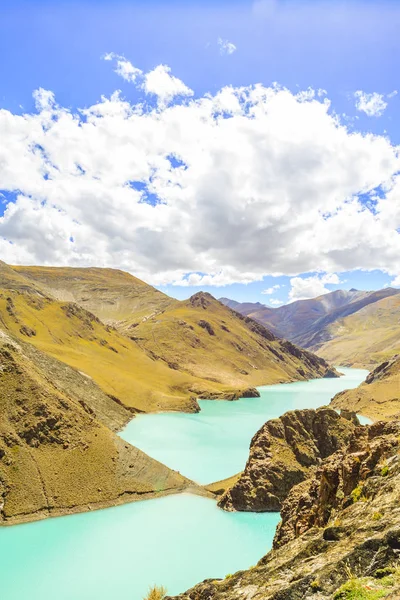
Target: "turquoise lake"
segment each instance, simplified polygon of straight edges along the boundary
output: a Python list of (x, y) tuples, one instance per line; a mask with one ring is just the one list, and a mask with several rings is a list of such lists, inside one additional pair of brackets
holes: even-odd
[(202, 412), (195, 414), (173, 413), (164, 413), (140, 416), (131, 421), (121, 434), (123, 438), (170, 467), (180, 471), (184, 475), (199, 483), (209, 483), (226, 478), (243, 470), (248, 456), (249, 444), (252, 437), (267, 420), (278, 417), (287, 411), (300, 408), (316, 408), (328, 403), (335, 394), (341, 390), (358, 386), (369, 372), (364, 370), (339, 368), (345, 376), (334, 379), (318, 379), (310, 381), (259, 387), (261, 398), (250, 398), (232, 402), (203, 400), (198, 402)]
[[(216, 578), (253, 565), (270, 549), (276, 525), (279, 520), (279, 514), (227, 513), (218, 509), (214, 501), (207, 498), (182, 494), (102, 510), (0, 529), (0, 600), (141, 600), (151, 584), (165, 585), (170, 594), (177, 594), (205, 578)], [(199, 482), (209, 482), (229, 476), (241, 470), (246, 462), (250, 439), (265, 421), (294, 408), (311, 408), (326, 404), (337, 391), (357, 386), (366, 376), (366, 370), (340, 369), (344, 374), (342, 378), (260, 387), (261, 397), (231, 402), (201, 401), (201, 412), (194, 415), (175, 413), (139, 416), (120, 435), (154, 457)]]

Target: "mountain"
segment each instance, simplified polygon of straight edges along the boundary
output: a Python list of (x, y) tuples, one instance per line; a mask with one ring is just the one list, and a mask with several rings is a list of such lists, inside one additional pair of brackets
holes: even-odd
[(264, 327), (224, 307), (209, 294), (200, 293), (185, 301), (174, 300), (145, 283), (126, 273), (109, 269), (87, 269), (36, 267), (7, 267), (8, 278), (13, 271), (20, 286), (22, 282), (43, 296), (40, 311), (32, 308), (32, 293), (19, 293), (11, 298), (15, 318), (8, 312), (5, 298), (4, 313), (8, 327), (18, 336), (23, 325), (37, 332), (29, 338), (31, 343), (92, 377), (105, 391), (136, 410), (196, 410), (195, 397), (235, 398), (245, 394), (255, 395), (254, 385), (323, 376), (330, 370), (324, 361), (285, 342), (278, 340)]
[[(400, 323), (397, 313), (397, 308), (400, 304), (400, 290), (389, 288), (376, 291), (339, 290), (308, 300), (302, 300), (274, 309), (256, 303), (252, 304), (248, 303), (235, 305), (235, 310), (261, 322), (277, 335), (288, 339), (300, 346), (317, 353), (335, 364), (354, 366), (368, 366), (379, 363), (386, 355), (391, 356), (400, 349), (396, 342), (396, 329)], [(379, 325), (384, 320), (384, 326)], [(226, 303), (224, 297), (221, 302)]]
[(400, 295), (396, 294), (379, 300), (364, 307), (350, 315), (339, 318), (326, 326), (322, 331), (322, 341), (314, 337), (311, 341), (311, 349), (335, 364), (372, 368), (378, 364), (388, 359), (400, 351)]
[[(398, 565), (398, 555), (400, 547), (400, 513), (398, 509), (398, 491), (400, 487), (400, 421), (382, 422), (369, 426), (355, 427), (347, 442), (334, 453), (322, 459), (316, 467), (310, 470), (309, 477), (291, 489), (282, 505), (281, 520), (277, 528), (272, 550), (250, 569), (227, 575), (224, 579), (208, 579), (175, 598), (181, 600), (236, 600), (240, 598), (271, 600), (302, 600), (316, 598), (320, 600), (376, 600), (383, 597), (392, 600), (400, 599), (400, 573)], [(255, 472), (256, 483), (261, 489), (264, 472)], [(299, 438), (298, 455), (302, 452), (303, 447)], [(167, 596), (165, 600), (174, 600)], [(237, 543), (240, 548), (240, 538)]]
[(379, 419), (387, 419), (400, 418), (400, 356), (397, 355), (377, 366), (367, 377), (364, 383), (354, 389), (341, 392), (334, 397), (330, 404), (335, 408), (352, 410), (367, 416), (374, 420)]
[(114, 269), (100, 268), (36, 267), (14, 266), (11, 270), (36, 286), (40, 286), (41, 290), (60, 302), (73, 302), (92, 312), (106, 324), (112, 324), (117, 323), (121, 329), (125, 322), (129, 326), (133, 314), (137, 321), (158, 313), (177, 302), (153, 287), (126, 272)]

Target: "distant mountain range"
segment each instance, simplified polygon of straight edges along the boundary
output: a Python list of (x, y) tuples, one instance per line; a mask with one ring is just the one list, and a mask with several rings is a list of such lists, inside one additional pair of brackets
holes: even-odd
[(370, 367), (383, 361), (400, 351), (400, 289), (386, 288), (379, 291), (339, 290), (311, 299), (297, 301), (277, 308), (272, 308), (259, 303), (241, 303), (225, 298), (219, 298), (221, 302), (237, 312), (250, 317), (265, 325), (278, 336), (288, 339), (298, 345), (311, 350), (335, 364), (339, 364), (351, 366)]

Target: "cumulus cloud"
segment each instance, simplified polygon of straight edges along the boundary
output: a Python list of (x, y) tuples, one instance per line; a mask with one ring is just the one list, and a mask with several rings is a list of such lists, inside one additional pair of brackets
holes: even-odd
[(262, 291), (261, 290), (261, 294), (268, 295), (272, 295), (276, 290), (280, 289), (281, 286), (278, 284), (275, 285), (266, 289)]
[(142, 70), (132, 65), (133, 64), (124, 57), (114, 53), (108, 53), (103, 56), (104, 60), (109, 61), (114, 60), (116, 63), (115, 72), (125, 80), (132, 83), (136, 81), (143, 73)]
[(234, 53), (237, 49), (235, 45), (227, 40), (226, 39), (218, 38), (217, 42), (220, 50), (220, 54), (223, 55), (230, 55)]
[(356, 101), (356, 107), (358, 111), (363, 112), (369, 116), (373, 116), (377, 117), (382, 116), (387, 106), (387, 102), (384, 100), (384, 96), (375, 92), (371, 93), (367, 93), (359, 90), (354, 93)]
[(390, 286), (396, 287), (400, 287), (400, 275), (398, 275), (390, 282)]
[(291, 288), (289, 292), (289, 300), (292, 301), (302, 300), (317, 297), (332, 291), (325, 287), (328, 284), (339, 284), (340, 282), (338, 275), (333, 273), (331, 274), (318, 275), (304, 278), (302, 277), (295, 277), (290, 279)]
[[(158, 96), (157, 97), (158, 104), (163, 107), (170, 103), (176, 96), (181, 96), (188, 97), (193, 96), (194, 92), (179, 79), (171, 74), (170, 66), (162, 64), (147, 73), (136, 67), (124, 57), (113, 53), (103, 55), (103, 59), (107, 61), (115, 61), (116, 65), (115, 72), (128, 82), (135, 84), (147, 94)], [(45, 91), (41, 90), (42, 94)]]
[[(225, 87), (215, 93), (193, 98), (176, 81), (169, 87), (171, 72), (161, 65), (149, 73), (136, 74), (133, 84), (160, 98), (158, 105), (130, 103), (117, 92), (84, 109), (74, 111), (58, 105), (52, 91), (35, 91), (36, 112), (21, 115), (0, 109), (0, 189), (6, 201), (4, 216), (0, 218), (0, 255), (10, 263), (107, 266), (125, 269), (154, 284), (214, 285), (261, 280), (266, 275), (296, 275), (307, 272), (341, 272), (354, 269), (383, 269), (394, 276), (400, 273), (400, 188), (398, 152), (387, 137), (350, 131), (331, 110), (329, 101), (310, 90), (296, 94), (278, 86)], [(365, 203), (364, 198), (378, 188), (382, 191), (373, 203)], [(315, 296), (328, 282), (324, 281), (310, 293)]]
[(176, 96), (193, 96), (194, 92), (179, 79), (171, 74), (171, 70), (169, 66), (165, 65), (159, 65), (153, 70), (147, 73), (144, 78), (143, 87), (144, 91), (148, 94), (153, 94), (157, 96), (159, 104), (164, 105), (168, 104)]

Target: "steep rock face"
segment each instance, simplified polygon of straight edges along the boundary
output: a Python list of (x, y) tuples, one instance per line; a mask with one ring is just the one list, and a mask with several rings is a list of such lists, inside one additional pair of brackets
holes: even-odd
[[(328, 522), (356, 500), (365, 500), (374, 496), (380, 483), (380, 475), (386, 472), (385, 465), (377, 470), (377, 466), (389, 457), (395, 458), (394, 454), (400, 444), (400, 424), (396, 422), (389, 423), (379, 422), (368, 427), (360, 427), (356, 428), (347, 446), (326, 459), (317, 469), (316, 474), (292, 489), (283, 504), (281, 512), (282, 520), (277, 529), (273, 545), (276, 548), (301, 535), (312, 527), (325, 527)], [(325, 538), (329, 540), (344, 534), (343, 528), (336, 526), (325, 532)], [(390, 460), (387, 466), (387, 474), (389, 473)]]
[(293, 486), (301, 482), (308, 476), (310, 469), (319, 464), (322, 460), (347, 444), (355, 428), (355, 423), (343, 418), (330, 408), (324, 407), (316, 410), (299, 410), (287, 412), (279, 418), (267, 422), (254, 436), (250, 445), (250, 454), (244, 472), (234, 486), (227, 490), (218, 502), (219, 506), (225, 510), (254, 511), (259, 512), (280, 510), (282, 502), (286, 497)]
[[(379, 423), (369, 427), (357, 428), (351, 438), (348, 447), (325, 459), (310, 479), (294, 487), (283, 507), (282, 523), (278, 529), (274, 547), (256, 566), (220, 580), (206, 580), (176, 598), (183, 600), (313, 600), (388, 598), (396, 600), (400, 597), (399, 555), (400, 549), (400, 463), (399, 446), (400, 422), (388, 424)], [(359, 590), (358, 595), (344, 592), (350, 587)]]

